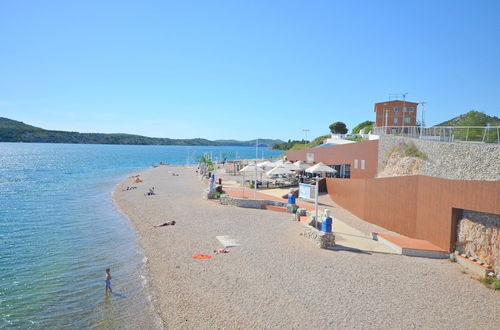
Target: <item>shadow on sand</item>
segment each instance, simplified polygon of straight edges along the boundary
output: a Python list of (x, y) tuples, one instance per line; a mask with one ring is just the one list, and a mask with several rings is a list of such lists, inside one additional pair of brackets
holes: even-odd
[(341, 245), (342, 244), (337, 244), (333, 247), (328, 248), (328, 250), (337, 251), (345, 251), (360, 254), (372, 255), (372, 253), (358, 249)]

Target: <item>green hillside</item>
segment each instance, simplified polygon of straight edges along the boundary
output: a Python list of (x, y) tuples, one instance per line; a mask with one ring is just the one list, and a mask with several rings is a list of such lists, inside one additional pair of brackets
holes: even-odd
[(494, 116), (490, 116), (478, 111), (470, 111), (466, 113), (444, 122), (435, 126), (487, 126), (488, 124), (491, 126), (500, 126), (500, 118)]
[[(0, 142), (23, 142), (46, 143), (64, 143), (87, 144), (116, 144), (139, 145), (185, 145), (224, 146), (255, 146), (255, 140), (248, 141), (226, 140), (221, 140), (213, 141), (201, 138), (187, 139), (154, 138), (137, 135), (118, 133), (114, 134), (92, 133), (85, 133), (62, 131), (47, 130), (26, 124), (22, 122), (6, 118), (0, 117)], [(282, 140), (259, 139), (259, 146), (267, 146), (277, 142), (282, 143)]]

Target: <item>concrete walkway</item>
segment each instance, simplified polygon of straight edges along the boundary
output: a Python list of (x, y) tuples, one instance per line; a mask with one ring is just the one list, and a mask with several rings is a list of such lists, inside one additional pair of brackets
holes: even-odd
[[(378, 241), (373, 240), (371, 236), (371, 232), (363, 232), (349, 225), (336, 215), (333, 215), (332, 231), (335, 235), (337, 245), (334, 249), (338, 250), (361, 251), (375, 253), (401, 254), (398, 251)], [(290, 189), (270, 189), (266, 190), (258, 190), (256, 194), (256, 199), (263, 199), (281, 201), (285, 201), (282, 196), (288, 193)], [(247, 188), (233, 186), (224, 188), (229, 195), (240, 198), (253, 198), (254, 191)], [(335, 207), (328, 195), (322, 195), (318, 207), (318, 214), (321, 215), (324, 209), (328, 208), (333, 211)], [(314, 210), (314, 203), (301, 199), (297, 201), (297, 205), (310, 211)]]

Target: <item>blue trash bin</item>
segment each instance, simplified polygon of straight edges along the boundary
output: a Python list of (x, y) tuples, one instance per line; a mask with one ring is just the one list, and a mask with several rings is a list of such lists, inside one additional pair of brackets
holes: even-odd
[(330, 217), (326, 217), (328, 218), (324, 218), (322, 222), (322, 231), (328, 233), (332, 232), (332, 218)]
[(288, 201), (287, 203), (291, 205), (295, 205), (296, 198), (295, 194), (290, 193), (289, 195), (288, 193)]

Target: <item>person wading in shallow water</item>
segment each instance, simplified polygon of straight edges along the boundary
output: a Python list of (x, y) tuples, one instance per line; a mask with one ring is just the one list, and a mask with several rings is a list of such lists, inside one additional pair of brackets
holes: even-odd
[(111, 279), (110, 270), (108, 267), (105, 271), (105, 291), (107, 294), (109, 289), (109, 293), (112, 293), (111, 284)]

